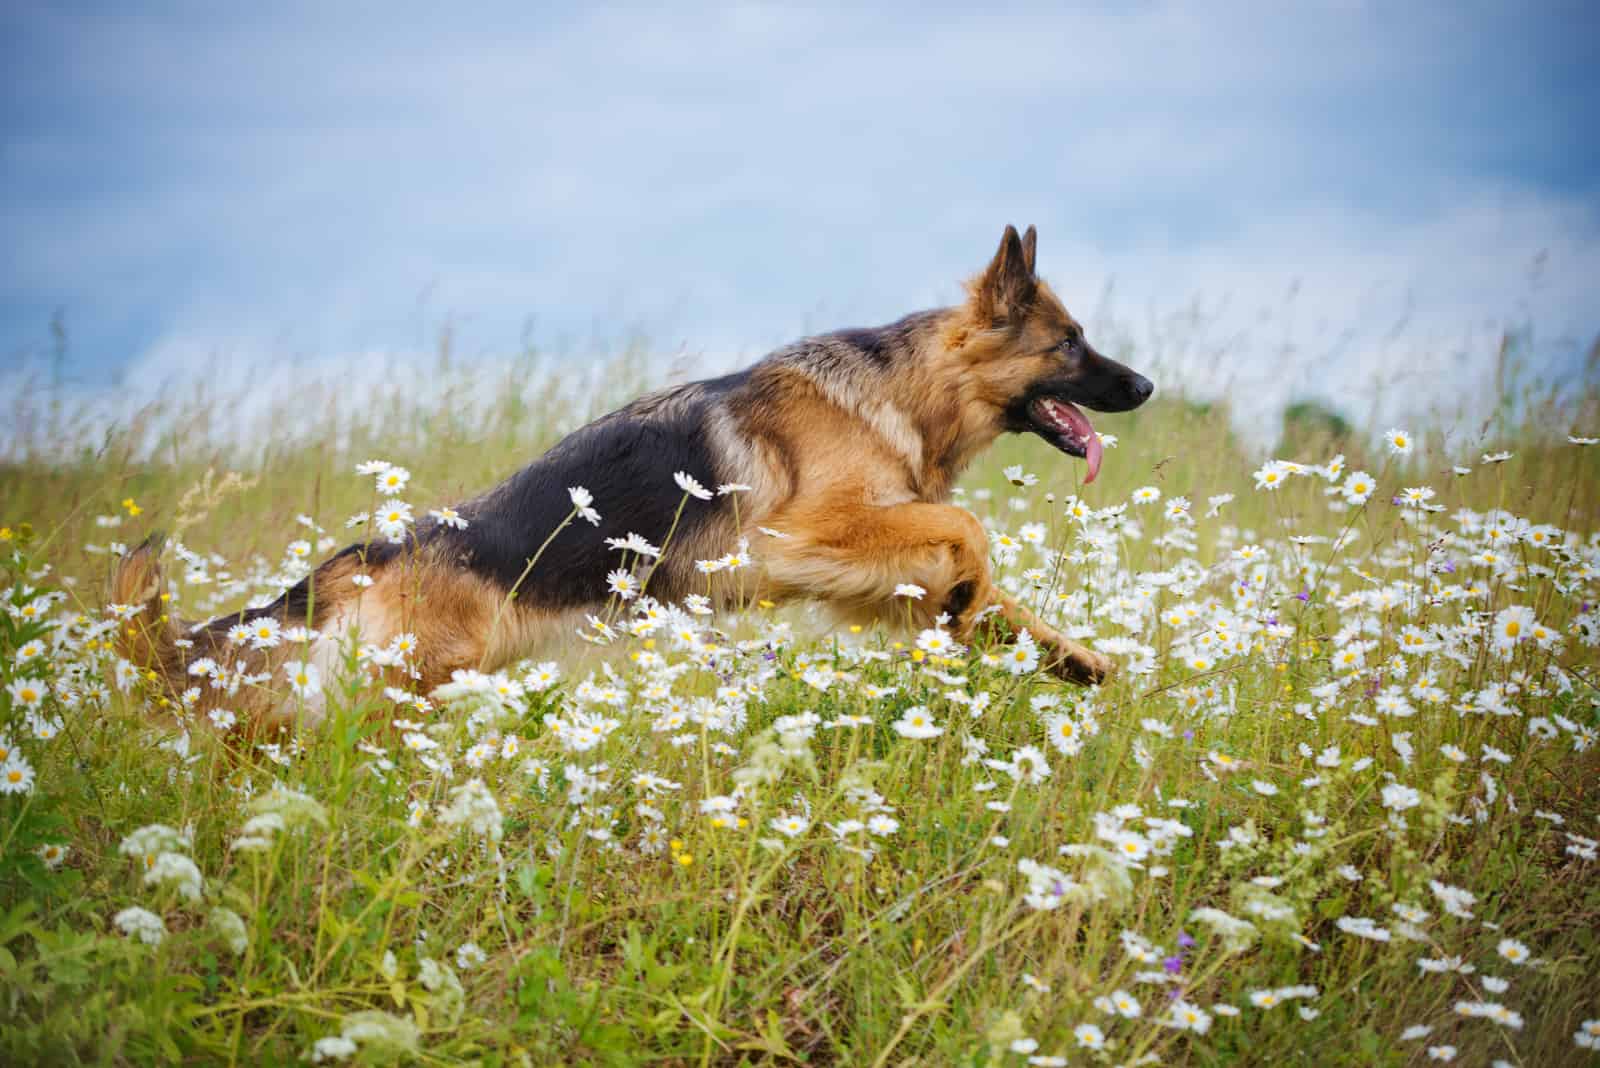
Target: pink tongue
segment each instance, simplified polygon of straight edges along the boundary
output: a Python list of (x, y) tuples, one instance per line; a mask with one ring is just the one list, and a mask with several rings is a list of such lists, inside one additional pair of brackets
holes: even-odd
[(1086, 459), (1088, 470), (1085, 485), (1094, 482), (1100, 467), (1103, 453), (1103, 445), (1098, 434), (1091, 430), (1089, 436), (1086, 448)]
[(1048, 403), (1050, 416), (1062, 429), (1070, 432), (1071, 436), (1083, 442), (1088, 470), (1085, 484), (1092, 483), (1098, 475), (1103, 455), (1103, 445), (1088, 418), (1079, 408), (1068, 402), (1051, 399)]

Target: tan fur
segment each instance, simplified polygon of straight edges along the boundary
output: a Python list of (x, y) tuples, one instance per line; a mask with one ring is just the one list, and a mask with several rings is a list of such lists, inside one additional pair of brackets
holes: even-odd
[(153, 537), (127, 554), (120, 563), (113, 580), (110, 596), (111, 604), (139, 607), (137, 613), (123, 623), (119, 631), (119, 644), (124, 654), (131, 662), (165, 674), (181, 669), (181, 652), (175, 643), (178, 636), (176, 623), (167, 614), (159, 563), (160, 537)]
[(751, 515), (766, 513), (794, 492), (792, 481), (780, 455), (768, 438), (749, 432), (736, 414), (724, 408), (716, 408), (710, 416), (708, 431), (712, 445), (717, 453), (725, 458), (730, 469), (743, 473), (744, 483), (750, 486), (750, 492), (735, 499), (741, 513)]

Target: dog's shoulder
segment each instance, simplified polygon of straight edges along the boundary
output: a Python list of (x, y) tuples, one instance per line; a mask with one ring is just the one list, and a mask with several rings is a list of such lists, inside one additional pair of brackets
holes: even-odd
[(896, 496), (883, 482), (903, 482), (914, 488), (920, 483), (925, 451), (925, 436), (920, 417), (923, 405), (904, 388), (924, 358), (926, 347), (936, 339), (938, 322), (945, 313), (937, 310), (914, 313), (885, 326), (843, 329), (807, 337), (775, 351), (752, 369), (750, 401), (762, 404), (771, 416), (786, 423), (791, 447), (818, 456), (820, 463), (796, 465), (841, 475), (860, 467), (863, 480), (872, 484), (874, 497)]

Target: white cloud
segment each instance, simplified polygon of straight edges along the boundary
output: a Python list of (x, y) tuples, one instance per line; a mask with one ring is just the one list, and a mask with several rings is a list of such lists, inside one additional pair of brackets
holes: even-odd
[[(804, 331), (870, 322), (958, 296), (958, 280), (982, 264), (1005, 221), (1040, 225), (1045, 270), (1075, 307), (1091, 306), (1112, 281), (1111, 319), (1150, 361), (1211, 382), (1205, 354), (1225, 349), (1226, 379), (1263, 406), (1292, 393), (1340, 394), (1398, 359), (1427, 368), (1425, 385), (1379, 399), (1436, 405), (1476, 393), (1498, 323), (1530, 321), (1553, 342), (1532, 355), (1550, 373), (1560, 373), (1564, 337), (1583, 344), (1600, 324), (1590, 293), (1600, 239), (1594, 160), (1574, 144), (1596, 90), (1569, 25), (1510, 6), (1316, 4), (1285, 11), (1244, 3), (997, 14), (965, 9), (663, 8), (556, 15), (518, 4), (468, 15), (434, 8), (312, 6), (239, 16), (38, 13), (13, 17), (28, 103), (8, 113), (0, 229), (11, 255), (0, 273), (0, 352), (39, 349), (51, 311), (65, 307), (80, 378), (228, 352), (245, 362), (426, 349), (447, 320), (464, 355), (512, 352), (531, 320), (535, 339), (584, 350), (641, 331), (662, 350), (754, 354)], [(1147, 326), (1198, 299), (1215, 314), (1187, 338)]]

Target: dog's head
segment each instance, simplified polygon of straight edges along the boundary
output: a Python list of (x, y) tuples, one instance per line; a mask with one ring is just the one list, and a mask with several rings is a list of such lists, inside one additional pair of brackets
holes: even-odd
[(992, 422), (992, 432), (1034, 432), (1063, 452), (1088, 460), (1087, 483), (1094, 480), (1100, 465), (1102, 444), (1082, 408), (1110, 412), (1135, 409), (1153, 393), (1153, 383), (1132, 369), (1093, 350), (1082, 328), (1036, 271), (1036, 232), (1031, 225), (1023, 236), (1009, 225), (989, 266), (969, 284), (969, 300), (958, 316), (953, 346), (966, 364), (964, 377), (973, 398)]

